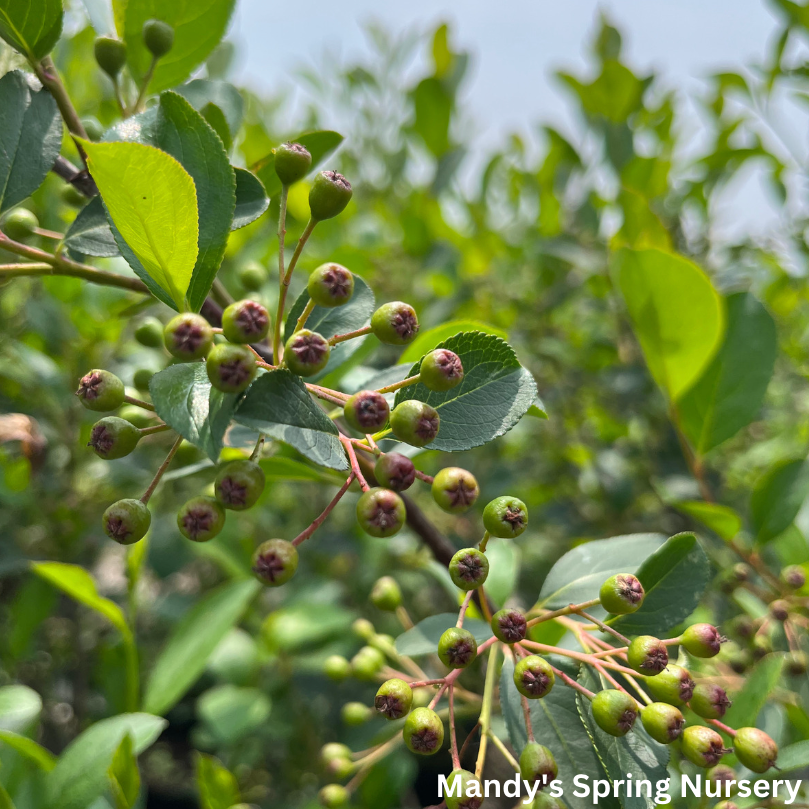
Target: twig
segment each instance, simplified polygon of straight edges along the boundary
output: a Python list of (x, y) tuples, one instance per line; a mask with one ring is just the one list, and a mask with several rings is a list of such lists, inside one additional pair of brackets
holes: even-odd
[(558, 617), (572, 614), (596, 605), (600, 603), (600, 599), (594, 599), (577, 605), (571, 604), (566, 607), (549, 612), (528, 621), (527, 626), (531, 627), (542, 622), (553, 619)]
[(399, 382), (388, 385), (381, 388), (377, 389), (377, 393), (390, 393), (406, 387), (414, 385), (420, 382), (420, 374), (415, 375), (407, 378)]
[(294, 331), (296, 333), (304, 328), (306, 322), (314, 309), (316, 304), (311, 297), (308, 301), (296, 323)]
[(183, 439), (182, 435), (178, 435), (167, 456), (161, 465), (143, 496), (140, 498), (143, 505), (148, 504), (149, 500), (154, 492), (160, 480), (170, 464)]
[(333, 346), (339, 343), (343, 342), (362, 336), (369, 334), (372, 330), (370, 325), (366, 326), (344, 334), (335, 335), (328, 339), (329, 345)]
[(123, 398), (126, 403), (134, 405), (146, 410), (154, 412), (156, 407), (150, 403), (127, 395)]
[(357, 475), (352, 471), (345, 482), (334, 497), (319, 516), (302, 532), (292, 540), (292, 545), (297, 546), (313, 535), (348, 490)]
[(352, 442), (344, 436), (340, 434), (339, 438), (345, 449), (348, 455), (351, 469), (359, 484), (363, 492), (368, 491), (370, 488), (362, 473)]
[(470, 590), (466, 594), (460, 608), (459, 613), (458, 619), (456, 625), (457, 628), (462, 628), (467, 609), (471, 600), (474, 591)]
[(480, 777), (485, 763), (488, 739), (490, 738), (491, 729), (490, 725), (496, 675), (497, 659), (499, 647), (495, 645), (489, 653), (489, 657), (487, 662), (486, 677), (479, 721), (481, 728), (481, 742), (476, 763), (475, 772), (476, 776)]
[(628, 646), (630, 642), (629, 639), (605, 623), (584, 611), (578, 608), (575, 612), (591, 621), (596, 626), (605, 632), (612, 635)]
[(454, 698), (454, 685), (449, 684), (449, 718), (450, 732), (451, 754), (453, 769), (460, 769), (460, 760), (458, 752), (456, 732), (455, 721)]

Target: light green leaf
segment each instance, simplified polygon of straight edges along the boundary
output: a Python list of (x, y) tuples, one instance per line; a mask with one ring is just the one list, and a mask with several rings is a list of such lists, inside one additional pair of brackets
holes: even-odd
[(676, 401), (695, 383), (714, 356), (722, 341), (725, 326), (723, 302), (706, 275), (697, 265), (678, 255), (656, 249), (638, 250), (623, 249), (614, 254), (612, 269), (645, 356), (650, 372), (657, 383), (672, 401)]
[[(397, 637), (395, 644), (398, 654), (412, 657), (435, 653), (440, 638), (444, 631), (456, 625), (458, 617), (457, 612), (438, 614), (424, 619), (415, 626)], [(473, 619), (465, 619), (464, 628), (470, 631), (474, 636), (479, 645), (493, 635), (490, 625), (484, 621)]]
[(0, 36), (16, 50), (23, 54), (31, 61), (38, 62), (52, 50), (61, 36), (63, 17), (62, 0), (0, 0)]
[(399, 359), (399, 363), (413, 363), (420, 360), (424, 355), (435, 348), (444, 341), (464, 332), (478, 332), (494, 335), (507, 342), (508, 337), (506, 332), (498, 328), (482, 322), (473, 320), (454, 320), (420, 333), (416, 338), (405, 350)]
[(49, 772), (56, 766), (57, 758), (51, 752), (31, 739), (8, 730), (0, 730), (0, 743), (7, 745), (25, 757), (45, 772)]
[(316, 467), (295, 459), (281, 456), (260, 459), (259, 463), (265, 474), (266, 480), (307, 481), (335, 484), (339, 486), (343, 484), (343, 477), (333, 472)]
[(544, 420), (548, 420), (549, 416), (544, 404), (539, 396), (537, 396), (526, 414)]
[(732, 508), (719, 504), (700, 501), (680, 501), (670, 504), (675, 508), (701, 522), (725, 540), (731, 540), (738, 534), (742, 526), (741, 518)]
[(784, 773), (809, 767), (809, 740), (804, 740), (788, 745), (779, 751), (777, 765), (778, 769), (777, 774), (779, 776)]
[(486, 581), (485, 592), (497, 604), (502, 606), (511, 594), (516, 586), (519, 573), (520, 557), (520, 547), (513, 542), (507, 540), (501, 541), (494, 539), (489, 542), (486, 553), (490, 563), (490, 571)]
[(0, 809), (15, 809), (14, 804), (10, 796), (4, 787), (0, 784)]
[(77, 254), (101, 257), (114, 257), (121, 254), (113, 234), (101, 196), (96, 196), (81, 209), (73, 222), (69, 227), (65, 235), (64, 243), (70, 251)]
[(201, 809), (230, 809), (240, 802), (240, 795), (236, 779), (216, 758), (202, 754), (197, 754), (197, 783), (200, 795)]
[(766, 543), (778, 536), (790, 526), (809, 494), (809, 463), (803, 459), (793, 459), (779, 462), (772, 467), (756, 482), (750, 501), (750, 515), (757, 542)]
[(113, 756), (108, 772), (111, 792), (116, 809), (132, 809), (138, 798), (141, 782), (133, 741), (131, 736), (128, 732), (121, 741)]
[(230, 684), (225, 684), (206, 691), (197, 701), (197, 714), (206, 724), (219, 743), (231, 744), (263, 725), (270, 715), (271, 705), (269, 698), (259, 689), (240, 687)]
[(236, 180), (235, 201), (235, 207), (230, 230), (236, 230), (246, 226), (259, 218), (269, 208), (269, 199), (266, 194), (263, 186), (256, 176), (244, 169), (234, 168)]
[(40, 715), (42, 708), (42, 701), (40, 695), (28, 686), (19, 684), (0, 687), (0, 729), (17, 733), (21, 733), (30, 728)]
[(739, 692), (731, 695), (732, 704), (721, 721), (733, 728), (755, 726), (758, 715), (767, 703), (773, 691), (779, 683), (784, 662), (784, 654), (777, 653), (765, 656), (745, 675), (744, 684)]
[(115, 25), (110, 0), (81, 0), (91, 24), (96, 34), (100, 36), (115, 36)]

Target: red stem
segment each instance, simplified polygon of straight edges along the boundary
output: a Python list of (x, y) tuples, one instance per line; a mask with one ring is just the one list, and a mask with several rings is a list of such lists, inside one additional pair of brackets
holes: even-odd
[(353, 471), (331, 501), (320, 515), (302, 532), (292, 541), (293, 546), (298, 546), (315, 533), (316, 529), (317, 530), (347, 491), (355, 478), (355, 474)]
[(349, 458), (351, 469), (359, 484), (363, 492), (368, 491), (370, 487), (361, 472), (355, 450), (350, 439), (340, 434), (339, 438), (345, 449)]

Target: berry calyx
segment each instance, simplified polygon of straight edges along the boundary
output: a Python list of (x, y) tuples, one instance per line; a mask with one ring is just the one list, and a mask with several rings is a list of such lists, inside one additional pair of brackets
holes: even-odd
[(286, 344), (284, 358), (288, 368), (294, 373), (303, 377), (313, 376), (325, 368), (330, 357), (331, 347), (322, 335), (307, 329), (302, 329), (291, 336)]
[(470, 591), (476, 589), (485, 583), (489, 573), (489, 562), (485, 554), (475, 548), (467, 548), (457, 551), (453, 556), (448, 567), (451, 579), (456, 586), (465, 591)]
[(304, 178), (312, 166), (312, 157), (309, 151), (300, 143), (287, 142), (282, 144), (275, 149), (274, 166), (277, 175), (281, 181), (282, 185), (289, 186)]
[(375, 697), (374, 704), (375, 710), (389, 720), (397, 720), (408, 714), (412, 706), (413, 694), (411, 687), (403, 680), (395, 678), (386, 681), (379, 689)]
[(476, 501), (480, 492), (478, 484), (474, 476), (466, 470), (458, 467), (448, 467), (439, 471), (434, 478), (432, 486), (432, 494), (435, 501), (444, 511), (457, 514), (467, 511)]
[(741, 764), (756, 773), (763, 773), (775, 765), (778, 754), (778, 746), (767, 733), (753, 727), (743, 727), (738, 730), (734, 738), (733, 751)]
[(555, 680), (555, 676), (552, 668), (546, 660), (538, 655), (530, 655), (523, 658), (516, 664), (513, 675), (513, 680), (518, 692), (529, 699), (539, 699), (546, 696), (552, 690)]
[(351, 673), (351, 666), (348, 660), (344, 657), (340, 655), (331, 655), (323, 662), (323, 674), (335, 682), (341, 682), (347, 678)]
[(504, 608), (495, 613), (492, 617), (491, 624), (493, 633), (501, 642), (509, 644), (520, 642), (526, 637), (527, 629), (527, 620), (525, 615), (519, 610), (512, 608)]
[(659, 639), (652, 636), (639, 636), (630, 643), (627, 652), (627, 661), (629, 666), (638, 673), (653, 676), (663, 671), (668, 663), (668, 654), (666, 646)]
[(461, 383), (464, 377), (464, 371), (462, 363), (457, 354), (446, 349), (439, 348), (428, 353), (422, 360), (420, 367), (420, 382), (431, 391), (443, 392), (454, 388)]
[(801, 651), (796, 651), (787, 654), (784, 659), (784, 670), (788, 675), (797, 677), (805, 674), (809, 668), (809, 655)]
[(105, 511), (102, 518), (102, 527), (107, 536), (122, 545), (131, 545), (143, 538), (150, 528), (151, 516), (147, 506), (141, 501), (136, 499), (122, 499), (109, 506)]
[(181, 508), (177, 516), (177, 524), (180, 531), (185, 537), (195, 542), (205, 542), (211, 540), (221, 532), (225, 522), (225, 511), (221, 505), (216, 499), (205, 496), (198, 496), (187, 501)]
[(444, 726), (438, 715), (433, 711), (427, 708), (420, 707), (413, 710), (407, 716), (403, 730), (403, 738), (406, 745), (411, 752), (421, 755), (431, 755), (437, 752), (441, 748), (444, 738)]
[(398, 584), (391, 576), (384, 576), (377, 580), (372, 589), (370, 597), (373, 604), (379, 609), (390, 612), (394, 611), (402, 604), (402, 595)]
[(253, 555), (251, 566), (253, 573), (259, 581), (268, 586), (274, 587), (283, 585), (292, 578), (298, 568), (298, 551), (292, 543), (282, 539), (270, 539), (258, 546)]
[(720, 734), (711, 728), (698, 725), (686, 727), (682, 735), (681, 749), (684, 756), (696, 766), (706, 768), (714, 767), (729, 750), (724, 747), (724, 743)]
[(353, 726), (358, 726), (363, 724), (369, 720), (373, 715), (373, 709), (363, 703), (357, 702), (349, 702), (344, 705), (341, 711), (341, 716), (342, 720), (346, 725)]
[(485, 529), (493, 536), (503, 538), (514, 538), (523, 533), (528, 524), (528, 511), (526, 505), (519, 499), (509, 496), (501, 496), (489, 502), (483, 511), (483, 521)]
[(338, 307), (348, 303), (354, 292), (354, 276), (348, 269), (337, 263), (329, 262), (318, 267), (309, 276), (307, 290), (310, 298), (316, 305), (328, 308)]
[(396, 438), (415, 447), (422, 447), (431, 443), (438, 435), (440, 424), (440, 418), (437, 410), (426, 403), (411, 399), (402, 402), (394, 408), (390, 415), (390, 425)]
[(611, 577), (601, 586), (599, 595), (602, 606), (610, 613), (618, 615), (634, 613), (641, 606), (644, 596), (644, 590), (639, 580), (632, 574), (619, 574)]
[(606, 689), (597, 693), (592, 700), (591, 705), (594, 720), (602, 730), (610, 735), (617, 737), (625, 736), (633, 727), (639, 712), (638, 706), (634, 699), (625, 692), (611, 689)]
[(798, 590), (802, 588), (806, 582), (806, 574), (803, 568), (799, 565), (793, 565), (783, 568), (780, 578), (782, 582), (791, 589)]
[(645, 684), (655, 700), (677, 706), (681, 706), (691, 699), (695, 686), (694, 681), (687, 670), (675, 664), (670, 664), (656, 676), (645, 678)]
[(127, 456), (136, 448), (141, 436), (140, 430), (127, 420), (117, 417), (105, 417), (100, 420), (92, 427), (88, 444), (99, 457), (105, 460), (113, 460)]
[(264, 267), (257, 262), (253, 261), (248, 263), (240, 268), (237, 273), (239, 281), (246, 291), (259, 291), (267, 281), (267, 273)]
[(213, 346), (206, 360), (206, 368), (209, 379), (213, 387), (225, 393), (235, 394), (246, 390), (255, 378), (257, 370), (255, 355), (247, 346), (228, 343), (222, 343)]
[(790, 610), (790, 603), (784, 599), (777, 599), (770, 603), (769, 610), (770, 615), (777, 621), (783, 623), (789, 618)]
[(238, 511), (249, 509), (257, 502), (265, 487), (265, 475), (259, 464), (247, 459), (239, 459), (228, 463), (219, 470), (214, 485), (216, 499), (227, 509)]
[(94, 56), (100, 68), (112, 78), (116, 78), (126, 63), (127, 53), (127, 46), (125, 42), (115, 37), (107, 36), (98, 36), (94, 43)]
[(323, 787), (318, 794), (318, 799), (321, 805), (326, 809), (341, 809), (349, 804), (350, 794), (346, 788), (339, 784), (330, 784)]
[(172, 26), (160, 20), (154, 19), (150, 19), (145, 22), (142, 29), (142, 35), (145, 46), (155, 58), (160, 58), (165, 55), (172, 49), (174, 41), (174, 30)]
[(723, 717), (732, 703), (723, 687), (712, 683), (700, 682), (694, 687), (691, 699), (689, 701), (689, 706), (698, 716), (708, 719), (719, 719)]
[(371, 390), (361, 390), (351, 396), (347, 401), (344, 407), (344, 416), (349, 425), (354, 429), (364, 434), (374, 433), (382, 429), (387, 422), (390, 412), (388, 402), (382, 394)]
[(241, 300), (231, 304), (224, 309), (222, 316), (222, 327), (225, 338), (232, 343), (254, 343), (263, 340), (269, 332), (271, 320), (268, 310), (263, 306), (255, 301), (249, 300)]
[(722, 642), (725, 640), (714, 625), (706, 623), (699, 623), (688, 627), (681, 636), (681, 643), (688, 652), (695, 657), (702, 658), (714, 657), (720, 651)]
[(372, 536), (381, 538), (393, 536), (400, 531), (406, 521), (406, 510), (403, 500), (394, 492), (381, 488), (372, 488), (362, 494), (357, 502), (356, 511), (357, 519), (360, 526), (364, 531)]
[(552, 752), (546, 747), (536, 742), (528, 742), (521, 752), (519, 760), (521, 778), (531, 784), (539, 782), (541, 790), (558, 776), (558, 767)]
[(410, 459), (399, 453), (387, 453), (380, 456), (374, 467), (374, 474), (379, 485), (397, 492), (402, 492), (411, 487), (416, 477), (414, 464)]
[(35, 231), (39, 226), (39, 222), (35, 214), (31, 211), (25, 208), (16, 208), (5, 214), (0, 223), (0, 229), (10, 238), (15, 241), (23, 242), (35, 235)]
[(94, 369), (81, 378), (76, 394), (85, 408), (92, 411), (103, 412), (115, 410), (124, 403), (125, 393), (123, 382), (115, 375), (108, 371), (100, 369)]
[(472, 633), (465, 629), (456, 627), (451, 627), (444, 632), (439, 640), (437, 651), (439, 659), (449, 668), (458, 669), (465, 668), (473, 662), (477, 655), (477, 643)]
[(211, 327), (201, 315), (190, 313), (182, 313), (171, 319), (164, 328), (164, 344), (170, 354), (181, 361), (186, 362), (197, 360), (206, 356), (213, 345), (213, 332)]
[(416, 313), (412, 306), (404, 302), (398, 301), (384, 304), (375, 311), (371, 318), (371, 326), (373, 334), (384, 344), (395, 345), (406, 345), (414, 340), (419, 330), (419, 325)]
[(351, 666), (353, 675), (358, 679), (362, 681), (373, 681), (382, 668), (385, 662), (385, 657), (379, 650), (369, 646), (363, 646), (351, 660)]
[(685, 727), (685, 719), (677, 707), (661, 702), (653, 702), (642, 709), (641, 716), (643, 727), (652, 738), (662, 744), (670, 744), (681, 736)]
[(147, 317), (138, 324), (134, 331), (134, 338), (142, 345), (152, 348), (156, 348), (163, 345), (163, 325), (157, 318), (151, 317)]
[(328, 170), (317, 174), (309, 193), (310, 217), (315, 221), (323, 221), (339, 215), (347, 206), (353, 194), (351, 184), (344, 176), (334, 171)]
[[(480, 809), (484, 800), (483, 796), (484, 792), (478, 779), (473, 773), (463, 769), (454, 769), (448, 777), (447, 781), (453, 794), (447, 794), (445, 800), (447, 809)], [(453, 789), (457, 777), (460, 789)]]

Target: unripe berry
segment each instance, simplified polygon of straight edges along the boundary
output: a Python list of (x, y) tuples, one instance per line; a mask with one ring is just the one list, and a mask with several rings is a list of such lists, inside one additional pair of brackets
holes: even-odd
[(787, 586), (792, 589), (798, 590), (802, 588), (806, 582), (806, 574), (803, 568), (799, 565), (792, 565), (783, 569), (781, 573), (781, 581)]
[(29, 210), (24, 208), (16, 208), (5, 214), (0, 223), (0, 229), (11, 239), (19, 242), (23, 242), (32, 237), (39, 226), (39, 222), (35, 214)]
[(734, 739), (733, 750), (740, 763), (752, 771), (760, 774), (775, 766), (778, 754), (778, 746), (767, 733), (753, 727), (743, 727), (738, 730)]
[(737, 779), (736, 774), (732, 768), (727, 765), (720, 764), (710, 769), (706, 774), (706, 780), (722, 786), (718, 794), (734, 794), (736, 790)]
[(480, 809), (483, 803), (483, 790), (479, 780), (473, 773), (463, 769), (454, 769), (448, 777), (448, 783), (452, 789), (457, 776), (460, 790), (454, 790), (452, 795), (447, 794), (445, 800), (447, 809)]
[(413, 752), (420, 755), (431, 755), (437, 752), (441, 748), (444, 738), (444, 729), (442, 721), (435, 712), (427, 708), (416, 708), (407, 715), (403, 731), (403, 736), (406, 746)]
[(391, 612), (395, 611), (402, 603), (402, 595), (398, 584), (391, 576), (384, 576), (377, 580), (372, 589), (370, 598), (373, 604), (379, 609)]
[(115, 410), (124, 403), (125, 393), (123, 382), (117, 376), (106, 370), (94, 369), (81, 378), (76, 394), (85, 408), (92, 411), (103, 412)]
[(354, 621), (352, 625), (352, 630), (355, 636), (363, 640), (369, 641), (375, 634), (375, 629), (372, 623), (368, 619), (360, 618)]
[(663, 671), (652, 677), (645, 677), (645, 684), (652, 696), (655, 700), (677, 706), (681, 706), (690, 700), (695, 687), (694, 681), (687, 670), (675, 664), (669, 664)]
[(348, 424), (354, 429), (364, 434), (374, 433), (382, 429), (388, 420), (390, 410), (387, 401), (383, 395), (375, 391), (369, 390), (362, 390), (350, 396), (344, 407), (344, 416)]
[(406, 491), (414, 482), (416, 477), (414, 463), (405, 456), (399, 453), (387, 453), (380, 456), (375, 465), (374, 474), (380, 486), (399, 492)]
[(536, 742), (528, 742), (520, 755), (519, 761), (521, 778), (530, 784), (540, 783), (539, 789), (542, 789), (556, 779), (558, 772), (558, 767), (552, 752), (546, 747)]
[(249, 300), (241, 300), (227, 306), (224, 310), (222, 316), (222, 327), (225, 338), (232, 343), (255, 343), (264, 339), (269, 332), (271, 321), (269, 313), (265, 307), (255, 301)]
[(307, 288), (309, 296), (316, 305), (328, 308), (338, 307), (348, 303), (354, 292), (354, 276), (348, 269), (337, 263), (329, 262), (315, 269), (309, 276)]
[(770, 603), (769, 608), (770, 615), (777, 621), (784, 622), (788, 619), (790, 612), (790, 606), (789, 602), (783, 599), (778, 599)]
[(681, 642), (685, 649), (692, 655), (699, 658), (710, 658), (719, 653), (723, 639), (718, 630), (712, 624), (700, 623), (689, 627), (682, 633)]
[(190, 313), (182, 313), (171, 319), (164, 329), (164, 341), (166, 349), (175, 357), (184, 362), (194, 361), (206, 357), (213, 344), (213, 332), (211, 327), (201, 315)]
[(394, 492), (380, 488), (372, 488), (362, 494), (357, 502), (356, 511), (357, 519), (360, 526), (365, 532), (375, 537), (389, 537), (398, 533), (404, 525), (406, 518), (406, 510), (403, 500)]
[(724, 746), (723, 738), (712, 728), (696, 725), (686, 727), (682, 736), (681, 749), (684, 756), (696, 766), (706, 768), (714, 767), (728, 751)]
[(634, 699), (625, 692), (617, 690), (606, 689), (597, 693), (592, 700), (591, 705), (594, 720), (603, 731), (613, 736), (620, 737), (626, 735), (633, 727), (639, 712), (638, 706)]
[(489, 562), (484, 553), (474, 547), (458, 550), (453, 556), (448, 567), (451, 579), (456, 586), (465, 591), (470, 591), (476, 589), (485, 583), (489, 573)]
[(331, 758), (326, 768), (327, 774), (330, 778), (342, 779), (347, 778), (354, 770), (354, 766), (350, 758)]
[(349, 662), (345, 657), (338, 655), (331, 655), (323, 662), (323, 673), (330, 679), (336, 682), (340, 682), (346, 679), (351, 674), (351, 666)]
[(751, 567), (745, 563), (739, 562), (734, 565), (731, 569), (731, 575), (734, 580), (740, 583), (750, 580), (752, 573)]
[(479, 487), (475, 478), (471, 473), (464, 469), (456, 467), (448, 467), (439, 471), (435, 477), (431, 488), (434, 501), (445, 511), (455, 514), (463, 513), (473, 506), (480, 493)]
[(239, 511), (249, 509), (257, 502), (265, 487), (265, 475), (259, 464), (247, 459), (239, 459), (228, 463), (221, 468), (217, 475), (214, 486), (216, 499), (227, 509)]
[(127, 47), (125, 42), (115, 37), (107, 36), (101, 36), (96, 38), (94, 45), (94, 53), (96, 61), (101, 69), (112, 78), (117, 77), (123, 67), (126, 63), (127, 53)]
[(748, 616), (744, 615), (740, 615), (733, 619), (730, 625), (733, 633), (742, 639), (747, 640), (753, 636), (756, 630), (755, 622)]
[(749, 668), (752, 662), (752, 655), (749, 650), (740, 648), (737, 644), (733, 644), (723, 656), (724, 660), (735, 673), (742, 674)]
[(276, 587), (284, 584), (292, 578), (298, 568), (298, 552), (293, 544), (282, 539), (270, 539), (258, 546), (253, 555), (251, 567), (254, 574), (259, 581), (268, 586)]
[(219, 534), (224, 526), (225, 520), (225, 511), (221, 505), (216, 499), (205, 496), (198, 496), (187, 501), (178, 512), (177, 519), (177, 524), (180, 531), (186, 538), (196, 542), (207, 542)]
[(677, 707), (661, 702), (655, 702), (643, 707), (641, 714), (642, 724), (649, 735), (655, 740), (662, 744), (668, 744), (681, 737), (685, 724), (685, 719)]
[(341, 717), (344, 724), (351, 726), (358, 726), (363, 724), (369, 720), (373, 715), (373, 709), (362, 703), (358, 702), (349, 702), (344, 705), (341, 711)]
[(102, 525), (105, 532), (110, 538), (122, 545), (134, 544), (145, 536), (150, 526), (151, 516), (147, 506), (141, 500), (131, 499), (123, 499), (114, 503), (107, 508), (102, 517)]
[(150, 369), (142, 368), (136, 370), (133, 375), (133, 385), (140, 391), (149, 391), (149, 386), (151, 379), (155, 376), (155, 372)]
[(379, 650), (369, 646), (364, 646), (354, 656), (351, 661), (352, 673), (358, 679), (364, 681), (372, 681), (383, 667), (385, 662), (385, 657)]
[(152, 348), (156, 348), (162, 346), (164, 342), (163, 333), (163, 325), (157, 318), (151, 317), (147, 317), (138, 324), (135, 329), (134, 334), (135, 339), (142, 345)]
[(639, 636), (630, 643), (627, 653), (627, 663), (636, 672), (650, 676), (655, 675), (663, 671), (668, 663), (668, 653), (666, 647), (661, 640), (652, 636)]
[(440, 418), (437, 410), (425, 403), (412, 399), (401, 402), (390, 414), (390, 425), (396, 438), (413, 446), (422, 447), (431, 443), (438, 435), (440, 424)]
[(302, 145), (298, 143), (287, 142), (282, 144), (275, 149), (274, 167), (277, 175), (281, 181), (282, 185), (288, 186), (304, 178), (312, 166), (312, 157), (309, 151)]
[(555, 680), (555, 676), (552, 668), (546, 660), (538, 655), (530, 655), (521, 659), (515, 666), (513, 677), (514, 684), (519, 693), (530, 699), (538, 699), (546, 696), (552, 690)]
[(618, 615), (633, 613), (641, 606), (644, 596), (644, 590), (640, 582), (633, 574), (619, 574), (609, 578), (601, 587), (599, 595), (602, 606), (610, 613)]
[(439, 640), (437, 651), (439, 659), (449, 668), (456, 669), (465, 668), (473, 662), (477, 655), (477, 643), (473, 635), (466, 629), (455, 627), (451, 627), (444, 632)]
[(800, 676), (805, 674), (809, 668), (809, 657), (805, 652), (799, 651), (789, 653), (785, 656), (784, 665), (785, 672), (791, 676)]
[(88, 444), (99, 457), (105, 460), (113, 460), (127, 456), (135, 449), (141, 436), (140, 430), (128, 421), (117, 417), (105, 417), (98, 421), (92, 428)]
[(721, 719), (725, 714), (731, 703), (724, 688), (716, 684), (704, 682), (696, 683), (688, 706), (699, 716), (708, 719)]
[(384, 304), (375, 311), (371, 318), (371, 326), (373, 334), (384, 344), (395, 345), (406, 345), (414, 340), (419, 330), (419, 325), (416, 313), (412, 306), (403, 302), (397, 301)]
[(160, 58), (169, 52), (173, 46), (174, 40), (174, 30), (172, 26), (160, 20), (154, 19), (150, 19), (145, 22), (142, 29), (142, 35), (145, 46), (155, 58)]
[[(94, 141), (100, 140), (104, 133), (104, 129), (98, 119), (91, 116), (81, 118), (81, 123), (84, 128), (89, 140)], [(88, 199), (82, 194), (83, 200)]]
[(338, 743), (326, 743), (321, 749), (320, 758), (325, 767), (329, 761), (339, 758), (350, 759), (352, 754), (351, 749), (346, 745)]
[(59, 198), (66, 204), (75, 208), (81, 208), (87, 203), (87, 197), (71, 183), (66, 183), (59, 189)]
[(303, 377), (313, 376), (325, 368), (330, 357), (331, 347), (322, 335), (307, 329), (302, 329), (291, 336), (286, 344), (284, 358), (288, 368), (294, 373)]
[(344, 786), (337, 784), (330, 784), (323, 787), (319, 793), (318, 798), (322, 806), (326, 809), (341, 809), (349, 804), (350, 794)]
[(344, 176), (334, 171), (324, 171), (317, 174), (309, 193), (309, 202), (311, 218), (316, 221), (323, 221), (337, 216), (346, 208), (353, 194), (351, 184)]
[(253, 261), (248, 263), (239, 269), (237, 274), (239, 281), (244, 288), (249, 291), (258, 291), (266, 282), (268, 277), (265, 268), (261, 266), (258, 262)]
[(413, 693), (409, 684), (397, 677), (384, 682), (377, 692), (374, 702), (375, 709), (386, 718), (390, 720), (397, 720), (408, 714), (411, 708), (413, 699)]
[(420, 367), (420, 382), (426, 386), (429, 390), (443, 392), (454, 388), (461, 383), (464, 377), (464, 371), (462, 363), (457, 354), (446, 349), (439, 348), (428, 353), (422, 360)]
[(206, 368), (209, 379), (213, 387), (225, 393), (235, 394), (246, 390), (256, 376), (257, 368), (255, 355), (247, 346), (228, 343), (222, 343), (213, 346), (206, 360)]
[(527, 620), (525, 615), (519, 610), (512, 608), (506, 608), (498, 611), (492, 616), (491, 625), (493, 633), (500, 641), (509, 644), (520, 642), (526, 637), (527, 629)]
[(754, 660), (759, 660), (773, 652), (773, 646), (771, 638), (768, 635), (758, 634), (754, 636), (752, 643), (752, 653)]
[(485, 529), (493, 536), (503, 538), (514, 538), (523, 533), (528, 524), (528, 511), (526, 505), (520, 500), (511, 496), (501, 496), (489, 502), (486, 506), (483, 513), (483, 521)]

